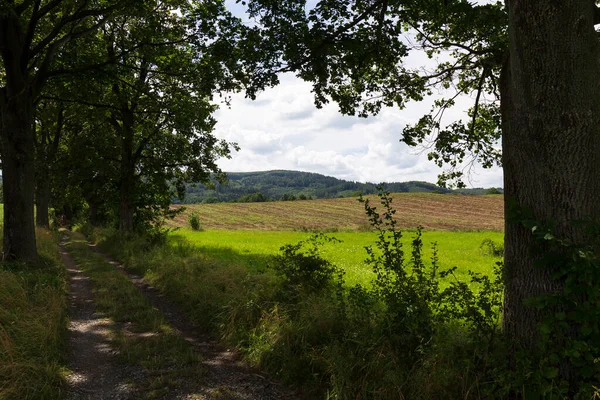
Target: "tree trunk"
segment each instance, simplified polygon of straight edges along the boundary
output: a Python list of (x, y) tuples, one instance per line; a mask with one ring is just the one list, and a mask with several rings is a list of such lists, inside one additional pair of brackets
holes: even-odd
[[(586, 241), (583, 230), (574, 226), (572, 221), (593, 219), (600, 216), (600, 88), (600, 55), (597, 36), (594, 30), (594, 3), (588, 0), (570, 1), (506, 0), (509, 16), (509, 59), (505, 65), (501, 79), (504, 183), (506, 216), (510, 215), (512, 205), (530, 210), (537, 221), (555, 221), (557, 234), (576, 243)], [(508, 217), (505, 228), (505, 258), (506, 286), (503, 323), (506, 335), (518, 346), (535, 350), (537, 336), (537, 325), (550, 310), (538, 310), (524, 305), (524, 300), (543, 293), (560, 291), (564, 283), (551, 279), (549, 271), (534, 267), (535, 256), (530, 252), (534, 244), (533, 233)], [(569, 368), (561, 368), (561, 377), (572, 382)]]
[(0, 14), (0, 54), (2, 58), (5, 86), (0, 88), (0, 141), (2, 145), (2, 161), (4, 215), (3, 258), (33, 261), (37, 259), (34, 217), (34, 196), (35, 178), (34, 174), (35, 138), (33, 127), (34, 94), (26, 63), (25, 36), (19, 17), (9, 11)]
[(37, 259), (34, 217), (34, 189), (35, 185), (34, 166), (34, 147), (35, 139), (32, 125), (33, 105), (31, 100), (27, 95), (27, 91), (19, 93), (9, 93), (5, 90), (3, 94), (2, 105), (0, 112), (2, 120), (1, 140), (2, 144), (2, 162), (4, 214), (4, 231), (3, 244), (4, 258), (33, 261)]
[(90, 223), (94, 226), (96, 226), (98, 222), (98, 204), (93, 202), (88, 201), (89, 209), (89, 219)]
[(44, 228), (50, 228), (49, 219), (50, 186), (49, 177), (47, 171), (42, 170), (38, 170), (36, 175), (36, 190), (35, 194), (36, 212), (36, 226)]
[(133, 158), (133, 146), (134, 134), (133, 125), (134, 117), (132, 112), (126, 111), (122, 111), (121, 146), (121, 170), (120, 193), (120, 234), (132, 233), (134, 225), (133, 219), (134, 207), (133, 195), (135, 180), (135, 166)]
[(120, 192), (120, 222), (119, 226), (121, 234), (127, 234), (132, 232), (134, 227), (133, 220), (133, 205), (131, 197), (131, 180), (127, 179), (123, 179), (121, 183)]

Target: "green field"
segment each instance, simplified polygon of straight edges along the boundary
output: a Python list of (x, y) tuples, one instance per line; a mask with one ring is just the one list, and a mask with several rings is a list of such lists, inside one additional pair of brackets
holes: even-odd
[[(182, 229), (171, 237), (175, 242), (183, 238), (192, 243), (205, 256), (216, 259), (226, 264), (231, 263), (244, 265), (252, 269), (263, 269), (278, 252), (281, 246), (309, 238), (311, 234), (304, 232), (276, 231), (209, 230), (198, 232)], [(497, 259), (484, 253), (479, 247), (484, 239), (490, 239), (501, 244), (503, 240), (503, 233), (491, 231), (473, 232), (460, 232), (426, 231), (423, 235), (424, 253), (426, 260), (430, 259), (432, 242), (437, 242), (439, 261), (442, 269), (458, 266), (457, 275), (466, 280), (468, 270), (489, 274)], [(365, 264), (366, 253), (364, 247), (375, 243), (376, 237), (374, 232), (340, 232), (329, 234), (344, 242), (336, 244), (325, 244), (322, 256), (346, 271), (346, 280), (348, 284), (368, 284), (373, 276), (369, 266)], [(410, 254), (410, 244), (415, 232), (406, 232), (404, 237), (406, 253)]]
[[(370, 267), (365, 264), (366, 255), (365, 246), (374, 245), (377, 236), (369, 228), (363, 205), (353, 198), (306, 201), (253, 203), (229, 203), (188, 205), (185, 212), (179, 215), (171, 225), (181, 228), (172, 237), (174, 243), (184, 238), (198, 248), (200, 254), (226, 264), (238, 264), (254, 269), (264, 269), (278, 252), (281, 246), (309, 238), (312, 234), (306, 231), (334, 231), (329, 235), (340, 239), (344, 243), (326, 245), (323, 249), (323, 257), (345, 270), (347, 284), (369, 284), (373, 275)], [(403, 230), (408, 229), (405, 235), (405, 251), (410, 254), (410, 243), (414, 235), (414, 227), (420, 225), (426, 228), (423, 237), (424, 260), (429, 261), (431, 254), (431, 242), (437, 242), (440, 267), (446, 269), (457, 265), (458, 278), (467, 279), (467, 270), (489, 274), (497, 260), (481, 251), (480, 247), (483, 239), (490, 239), (498, 243), (503, 243), (503, 196), (480, 196), (446, 195), (427, 193), (397, 193), (392, 195), (398, 224)], [(188, 215), (193, 211), (198, 214), (203, 231), (198, 232), (188, 229)], [(378, 205), (378, 198), (371, 196), (374, 205)]]

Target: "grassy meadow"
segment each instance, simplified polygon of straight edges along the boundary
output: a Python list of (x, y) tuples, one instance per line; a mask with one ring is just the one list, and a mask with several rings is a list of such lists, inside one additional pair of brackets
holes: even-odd
[[(272, 256), (278, 254), (281, 246), (309, 238), (312, 234), (304, 232), (282, 231), (214, 230), (208, 230), (197, 232), (187, 229), (181, 229), (171, 237), (175, 244), (183, 238), (190, 243), (204, 256), (226, 263), (243, 265), (253, 270), (263, 269), (271, 262)], [(457, 266), (457, 276), (466, 279), (468, 270), (481, 273), (490, 273), (497, 259), (486, 253), (485, 249), (480, 248), (483, 240), (488, 239), (501, 244), (503, 240), (503, 233), (492, 231), (469, 231), (465, 232), (443, 231), (425, 231), (422, 236), (425, 259), (429, 260), (432, 253), (432, 243), (436, 242), (441, 269)], [(359, 284), (368, 285), (374, 276), (369, 266), (365, 264), (366, 255), (365, 246), (374, 245), (376, 238), (375, 232), (335, 232), (327, 235), (340, 239), (343, 243), (326, 243), (321, 250), (323, 257), (346, 271), (346, 280), (349, 285)], [(410, 256), (410, 243), (415, 235), (415, 231), (406, 231), (403, 240), (405, 252)]]
[[(321, 256), (345, 270), (347, 283), (369, 285), (374, 275), (365, 263), (365, 246), (374, 245), (377, 236), (370, 229), (363, 205), (353, 198), (302, 201), (254, 203), (229, 203), (186, 205), (185, 210), (170, 225), (181, 228), (170, 237), (174, 244), (184, 239), (194, 246), (205, 256), (227, 263), (241, 264), (253, 270), (265, 268), (283, 245), (305, 240), (311, 236), (310, 231), (323, 231), (343, 242), (336, 244), (325, 244)], [(497, 259), (489, 256), (480, 246), (486, 238), (497, 243), (503, 243), (503, 197), (495, 195), (477, 196), (425, 193), (398, 193), (392, 195), (399, 228), (405, 230), (404, 239), (405, 249), (408, 255), (415, 228), (419, 225), (425, 229), (422, 237), (425, 257), (430, 260), (432, 243), (436, 242), (441, 269), (457, 266), (457, 276), (466, 279), (467, 271), (490, 273)], [(187, 221), (191, 212), (199, 214), (202, 231), (192, 231)], [(372, 205), (377, 204), (378, 197), (369, 196)]]

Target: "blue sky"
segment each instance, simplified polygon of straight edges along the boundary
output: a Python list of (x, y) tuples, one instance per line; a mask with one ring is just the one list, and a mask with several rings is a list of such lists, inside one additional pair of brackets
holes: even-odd
[[(231, 172), (240, 172), (276, 169), (286, 169), (314, 172), (349, 180), (365, 182), (399, 181), (420, 180), (435, 182), (441, 170), (427, 159), (426, 151), (416, 148), (410, 148), (399, 141), (404, 126), (415, 122), (431, 108), (432, 99), (410, 105), (403, 110), (392, 108), (385, 109), (378, 115), (367, 119), (341, 115), (335, 104), (330, 104), (321, 109), (314, 107), (310, 84), (302, 81), (289, 74), (282, 76), (280, 85), (261, 93), (254, 102), (244, 98), (243, 94), (234, 95), (230, 107), (222, 105), (216, 116), (218, 122), (215, 133), (218, 137), (237, 142), (242, 149), (229, 160), (223, 159), (218, 163), (223, 170)], [(466, 184), (476, 187), (502, 187), (502, 170), (496, 167), (490, 170), (476, 167)], [(427, 61), (421, 54), (410, 55), (409, 63), (418, 67)], [(465, 117), (462, 110), (457, 110), (446, 116), (448, 122)], [(231, 0), (227, 3), (237, 15), (241, 15), (242, 9)], [(465, 96), (459, 103), (465, 109), (473, 100)]]

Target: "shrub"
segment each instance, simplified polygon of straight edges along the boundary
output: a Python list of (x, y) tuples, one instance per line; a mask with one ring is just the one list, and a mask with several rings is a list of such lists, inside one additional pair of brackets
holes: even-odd
[(301, 291), (305, 293), (318, 292), (329, 286), (333, 283), (334, 276), (340, 274), (340, 269), (319, 255), (319, 249), (324, 243), (329, 242), (337, 243), (342, 242), (334, 237), (329, 237), (321, 233), (315, 233), (309, 239), (293, 244), (289, 244), (285, 245), (280, 248), (281, 254), (275, 257), (274, 263), (270, 266), (281, 279), (286, 290), (290, 293), (295, 293)]
[[(495, 278), (472, 274), (469, 285), (453, 277), (454, 269), (440, 271), (435, 250), (431, 261), (423, 259), (420, 228), (407, 248), (402, 247), (402, 233), (397, 230), (389, 193), (380, 192), (382, 210), (377, 210), (365, 200), (365, 209), (378, 240), (367, 252), (368, 263), (376, 274), (370, 285), (348, 287), (343, 281), (343, 271), (322, 257), (319, 249), (326, 243), (338, 241), (320, 233), (298, 243), (285, 245), (265, 270), (251, 270), (239, 265), (223, 264), (185, 245), (176, 250), (174, 241), (149, 251), (136, 250), (129, 253), (128, 267), (142, 274), (156, 287), (165, 292), (188, 311), (193, 320), (216, 330), (218, 335), (240, 349), (246, 358), (281, 379), (303, 385), (310, 394), (332, 398), (412, 399), (481, 398), (503, 398), (506, 392), (491, 374), (498, 370), (497, 364), (492, 365), (498, 343), (502, 284), (499, 264)], [(127, 257), (126, 244), (119, 240), (112, 244), (121, 248), (121, 257)]]
[(481, 250), (483, 254), (495, 257), (504, 257), (504, 246), (502, 243), (498, 243), (486, 237), (482, 242), (480, 246), (480, 250)]
[(195, 212), (191, 212), (188, 218), (188, 221), (192, 230), (197, 231), (199, 231), (201, 227), (200, 226), (200, 220), (199, 215), (198, 213), (194, 211)]
[(499, 323), (503, 289), (500, 263), (493, 279), (472, 272), (470, 285), (453, 277), (450, 284), (440, 285), (443, 278), (453, 275), (455, 268), (439, 272), (437, 254), (434, 245), (431, 263), (427, 266), (422, 257), (421, 229), (419, 228), (411, 243), (410, 253), (406, 253), (401, 243), (402, 233), (396, 229), (395, 210), (391, 207), (392, 200), (388, 193), (380, 189), (382, 212), (371, 206), (368, 200), (362, 200), (370, 222), (378, 236), (376, 244), (367, 248), (368, 261), (376, 275), (371, 288), (356, 286), (349, 289), (339, 301), (340, 313), (346, 322), (345, 334), (327, 347), (325, 356), (330, 365), (332, 387), (332, 394), (340, 398), (471, 398), (485, 392), (489, 398), (503, 398), (494, 384), (484, 387), (477, 382), (489, 380), (487, 365), (499, 347)]

